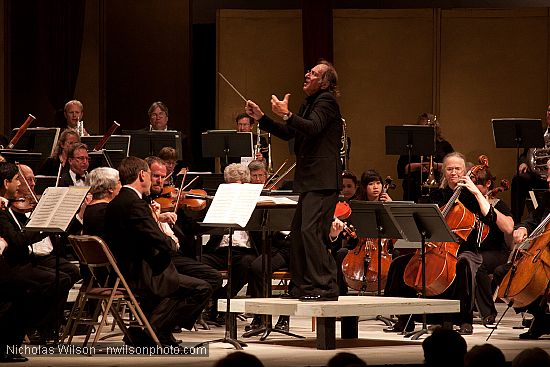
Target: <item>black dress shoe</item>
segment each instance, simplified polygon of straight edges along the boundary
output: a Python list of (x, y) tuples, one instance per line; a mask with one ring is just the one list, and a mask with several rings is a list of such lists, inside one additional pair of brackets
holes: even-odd
[(462, 323), (458, 331), (459, 334), (464, 335), (472, 335), (473, 333), (473, 328), (472, 324), (468, 323)]
[(485, 326), (494, 324), (495, 320), (495, 316), (493, 315), (489, 315), (482, 318), (482, 324)]
[(274, 329), (289, 332), (289, 316), (281, 315), (280, 315), (278, 320), (274, 327)]
[(286, 292), (281, 295), (280, 294), (280, 298), (285, 299), (298, 299), (299, 297), (289, 293), (287, 293)]
[(389, 333), (393, 332), (397, 333), (405, 331), (408, 332), (412, 332), (415, 328), (415, 321), (410, 321), (407, 325), (407, 321), (398, 320), (394, 325), (387, 328), (384, 328), (383, 331)]
[(260, 315), (255, 315), (252, 321), (249, 325), (246, 325), (244, 329), (245, 331), (249, 331), (253, 330), (258, 329), (261, 327), (262, 327), (262, 319)]
[(170, 346), (177, 347), (181, 341), (179, 341), (173, 336), (171, 332), (160, 332), (156, 334), (158, 338), (160, 343), (164, 346)]
[(309, 295), (305, 295), (300, 297), (299, 300), (303, 302), (310, 302), (329, 301), (338, 301), (338, 296), (324, 296), (317, 294), (311, 294)]
[(23, 362), (27, 362), (28, 358), (25, 357), (18, 353), (3, 353), (1, 354), (0, 355), (0, 363), (8, 363)]

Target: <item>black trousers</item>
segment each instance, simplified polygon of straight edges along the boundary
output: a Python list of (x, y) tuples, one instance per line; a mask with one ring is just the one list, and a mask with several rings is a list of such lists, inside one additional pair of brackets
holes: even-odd
[[(264, 256), (260, 254), (250, 265), (248, 283), (248, 294), (252, 297), (256, 298), (259, 297), (263, 297), (264, 293), (264, 285), (271, 281), (265, 281), (264, 277), (262, 264)], [(283, 248), (281, 249), (272, 249), (271, 254), (271, 271), (273, 272), (289, 266), (289, 248)]]
[(490, 315), (496, 316), (497, 312), (494, 304), (493, 297), (496, 287), (491, 286), (491, 280), (488, 276), (493, 273), (498, 266), (504, 264), (507, 260), (507, 253), (504, 251), (482, 251), (481, 254), (483, 258), (483, 261), (476, 274), (476, 283), (475, 296), (477, 309), (480, 313), (482, 318), (486, 317)]
[(527, 173), (516, 176), (512, 179), (511, 188), (511, 210), (513, 217), (515, 223), (519, 223), (521, 220), (525, 205), (525, 203), (529, 190), (536, 189), (548, 190), (548, 184), (545, 180), (530, 172)]
[[(231, 286), (231, 292), (230, 297), (234, 297), (248, 281), (249, 270), (251, 264), (257, 256), (256, 251), (253, 249), (240, 247), (232, 247), (232, 263)], [(202, 257), (202, 262), (212, 268), (220, 270), (227, 270), (227, 247), (222, 247), (216, 249), (213, 253), (203, 254)], [(218, 299), (227, 297), (227, 285), (226, 287), (220, 288), (213, 292), (212, 297), (212, 312), (217, 312), (217, 301)]]
[(315, 294), (328, 297), (338, 296), (339, 292), (337, 281), (337, 270), (335, 261), (329, 250), (328, 237), (339, 193), (335, 190), (323, 190), (301, 193), (291, 227), (291, 258), (290, 267), (292, 288), (289, 292), (294, 296), (299, 297), (304, 295)]

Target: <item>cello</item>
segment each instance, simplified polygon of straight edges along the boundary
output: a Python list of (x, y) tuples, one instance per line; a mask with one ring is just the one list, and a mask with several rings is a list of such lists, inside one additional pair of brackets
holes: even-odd
[[(456, 268), (459, 243), (455, 242), (427, 242), (425, 252), (425, 262), (426, 296), (435, 296), (444, 292), (452, 283), (456, 275)], [(463, 240), (466, 241), (476, 224), (476, 215), (469, 211), (458, 199), (462, 191), (462, 187), (458, 185), (455, 189), (451, 197), (441, 210), (442, 214), (453, 233)], [(416, 254), (412, 257), (405, 269), (404, 276), (404, 282), (410, 287), (414, 289), (418, 292), (422, 292), (422, 259), (421, 250), (417, 250)], [(473, 167), (465, 174), (468, 176), (476, 175), (479, 170), (488, 167), (488, 159), (484, 154), (478, 158), (480, 164)], [(489, 227), (485, 225), (481, 239), (482, 241), (488, 235)]]
[[(355, 290), (372, 292), (377, 291), (378, 271), (379, 265), (378, 247), (377, 238), (371, 238), (361, 237), (356, 247), (348, 252), (342, 263), (342, 271), (345, 279), (348, 286)], [(391, 261), (391, 256), (388, 251), (389, 239), (382, 239), (381, 242), (380, 262), (381, 268), (380, 276), (381, 280), (381, 288), (385, 287), (388, 272)], [(386, 193), (388, 189), (396, 187), (389, 175), (385, 180), (381, 194)]]
[(501, 282), (497, 296), (511, 306), (518, 308), (528, 306), (541, 296), (548, 292), (548, 288), (550, 284), (550, 213), (530, 235), (527, 239), (515, 246), (511, 256), (511, 262), (512, 266)]

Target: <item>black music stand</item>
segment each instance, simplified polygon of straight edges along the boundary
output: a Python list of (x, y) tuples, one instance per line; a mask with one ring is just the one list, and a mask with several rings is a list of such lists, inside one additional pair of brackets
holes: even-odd
[(177, 160), (182, 159), (182, 141), (186, 136), (178, 131), (172, 130), (160, 131), (154, 130), (150, 131), (138, 130), (123, 130), (123, 135), (130, 135), (129, 155), (141, 158), (145, 158), (149, 156), (156, 156), (163, 147), (171, 147), (176, 150)]
[(386, 126), (385, 129), (386, 154), (391, 155), (408, 155), (407, 184), (407, 195), (406, 200), (410, 200), (411, 186), (412, 182), (410, 176), (411, 155), (417, 155), (421, 156), (428, 155), (432, 155), (435, 150), (435, 131), (433, 127), (425, 125), (405, 125), (401, 126)]
[[(421, 254), (422, 268), (421, 272), (422, 284), (422, 292), (421, 297), (426, 299), (425, 257), (425, 248), (426, 240), (437, 242), (457, 242), (457, 239), (448, 226), (439, 208), (436, 204), (418, 204), (405, 206), (403, 205), (392, 205), (391, 202), (384, 205), (397, 224), (403, 237), (409, 241), (421, 241)], [(421, 330), (405, 334), (406, 338), (410, 336), (412, 340), (417, 340), (422, 335), (428, 333), (426, 315), (424, 312), (423, 317), (423, 326)]]
[(248, 157), (253, 155), (253, 141), (251, 132), (239, 132), (231, 130), (209, 130), (209, 131), (202, 133), (202, 154), (203, 158), (208, 158), (223, 157), (226, 167), (229, 163), (229, 158), (238, 157)]
[(14, 150), (0, 150), (0, 154), (9, 162), (14, 163), (20, 163), (28, 166), (35, 172), (39, 170), (42, 159), (42, 153), (38, 152), (26, 152)]
[[(520, 154), (519, 152), (520, 148), (539, 148), (545, 146), (542, 123), (540, 119), (504, 118), (503, 118), (501, 119), (492, 119), (492, 128), (496, 148), (516, 148), (516, 174), (519, 179), (520, 174), (519, 169)], [(519, 200), (519, 194), (516, 199)]]
[[(13, 149), (21, 149), (33, 152), (40, 152), (44, 157), (48, 157), (54, 154), (61, 128), (34, 127), (36, 128), (28, 128), (15, 145)], [(10, 140), (18, 133), (19, 128), (14, 128), (10, 134)]]

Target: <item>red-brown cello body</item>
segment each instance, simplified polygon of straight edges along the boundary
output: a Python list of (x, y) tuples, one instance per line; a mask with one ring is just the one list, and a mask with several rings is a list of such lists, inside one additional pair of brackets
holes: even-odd
[(538, 298), (544, 294), (548, 286), (550, 279), (550, 223), (547, 223), (542, 233), (531, 241), (527, 250), (515, 250), (513, 261), (511, 268), (503, 279), (499, 288), (498, 297), (514, 307), (518, 308), (528, 306)]
[[(425, 271), (426, 287), (426, 296), (436, 296), (444, 292), (452, 283), (456, 276), (456, 272), (457, 256), (459, 248), (459, 243), (455, 242), (428, 242), (425, 246), (425, 259), (426, 267)], [(458, 200), (462, 187), (457, 187), (451, 198), (441, 210), (450, 229), (460, 238), (465, 241), (473, 230), (476, 223), (476, 215), (471, 212)], [(420, 293), (422, 290), (422, 261), (421, 250), (418, 250), (407, 265), (404, 274), (404, 282), (410, 287)], [(471, 175), (476, 174), (479, 169), (488, 166), (487, 156), (480, 156), (479, 159), (482, 165), (473, 167), (466, 175)], [(485, 239), (488, 233), (489, 227), (485, 226), (483, 229), (482, 240)]]

